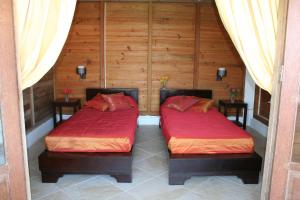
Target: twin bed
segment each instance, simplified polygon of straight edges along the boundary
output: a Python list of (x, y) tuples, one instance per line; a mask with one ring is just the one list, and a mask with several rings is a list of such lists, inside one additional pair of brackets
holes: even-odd
[(110, 112), (103, 112), (89, 108), (84, 108), (52, 131), (46, 138), (47, 149), (39, 157), (39, 166), (42, 177), (42, 182), (57, 182), (58, 178), (66, 174), (105, 174), (110, 175), (116, 178), (118, 182), (131, 182), (132, 178), (132, 149), (137, 125), (138, 109), (138, 89), (124, 89), (115, 88), (111, 89), (86, 89), (86, 101), (90, 100), (95, 97), (98, 93), (103, 94), (113, 94), (122, 92), (125, 95), (131, 97), (137, 104), (130, 109), (124, 110), (118, 110)]
[[(253, 150), (253, 140), (251, 136), (228, 120), (214, 108), (206, 113), (198, 113), (190, 111), (182, 112), (171, 109), (166, 106), (169, 97), (176, 96), (193, 96), (210, 99), (212, 98), (212, 90), (177, 90), (161, 89), (160, 94), (161, 129), (169, 149), (169, 185), (182, 184), (192, 176), (201, 175), (235, 175), (241, 178), (244, 183), (258, 183), (259, 174), (262, 160)], [(79, 174), (86, 173), (107, 174), (116, 178), (118, 182), (132, 182), (132, 151), (137, 124), (138, 110), (137, 104), (138, 100), (138, 89), (86, 89), (86, 99), (90, 100), (98, 94), (110, 94), (122, 92), (133, 99), (137, 103), (132, 109), (108, 112), (102, 112), (92, 109), (84, 108), (54, 130), (46, 137), (47, 150), (42, 153), (39, 158), (39, 165), (42, 176), (42, 182), (56, 182), (62, 175), (72, 173)]]
[(240, 177), (245, 184), (253, 184), (258, 183), (262, 160), (260, 156), (254, 152), (254, 145), (252, 137), (242, 129), (236, 126), (214, 108), (205, 113), (189, 111), (181, 112), (168, 108), (165, 103), (171, 96), (194, 96), (208, 99), (212, 98), (212, 90), (176, 90), (168, 89), (160, 91), (160, 103), (161, 125), (162, 131), (169, 149), (169, 185), (182, 185), (186, 180), (193, 176), (222, 175), (234, 175)]

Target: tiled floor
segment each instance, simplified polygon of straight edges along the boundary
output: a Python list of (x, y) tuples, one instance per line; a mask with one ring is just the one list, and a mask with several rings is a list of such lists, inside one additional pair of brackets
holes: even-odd
[[(167, 148), (161, 135), (160, 130), (157, 126), (140, 126), (138, 129), (134, 151), (133, 172), (133, 183), (117, 183), (115, 179), (109, 176), (103, 175), (64, 175), (56, 184), (41, 183), (40, 175), (36, 158), (38, 154), (43, 148), (43, 143), (35, 145), (35, 147), (29, 151), (29, 159), (31, 160), (29, 164), (31, 185), (32, 199), (47, 200), (92, 200), (96, 199), (113, 200), (138, 200), (142, 199), (149, 200), (194, 200), (198, 199), (209, 200), (244, 200), (259, 199), (260, 188), (260, 184), (254, 185), (244, 185), (237, 177), (229, 176), (194, 177), (186, 181), (184, 186), (169, 186), (168, 181)], [(256, 148), (259, 154), (264, 154), (265, 144), (263, 137), (255, 134), (255, 138), (259, 138)]]

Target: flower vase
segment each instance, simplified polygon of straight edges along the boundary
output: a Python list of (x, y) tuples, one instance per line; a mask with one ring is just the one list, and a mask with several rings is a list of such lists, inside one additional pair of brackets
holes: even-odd
[(65, 102), (69, 102), (69, 94), (65, 94)]
[(236, 96), (232, 95), (230, 97), (230, 102), (233, 103), (235, 102), (235, 97)]

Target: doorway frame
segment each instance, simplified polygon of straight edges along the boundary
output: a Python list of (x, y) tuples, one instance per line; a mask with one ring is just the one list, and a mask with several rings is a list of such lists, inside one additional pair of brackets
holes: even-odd
[(3, 130), (4, 144), (6, 164), (0, 167), (0, 174), (6, 177), (8, 189), (8, 195), (10, 199), (30, 199), (30, 193), (29, 178), (26, 149), (26, 140), (25, 127), (23, 117), (24, 116), (23, 111), (22, 91), (20, 90), (18, 78), (18, 71), (16, 59), (16, 53), (14, 32), (13, 9), (13, 2), (10, 0), (0, 0), (0, 23), (1, 27), (0, 36), (0, 53), (1, 57), (0, 62), (0, 100), (2, 124)]

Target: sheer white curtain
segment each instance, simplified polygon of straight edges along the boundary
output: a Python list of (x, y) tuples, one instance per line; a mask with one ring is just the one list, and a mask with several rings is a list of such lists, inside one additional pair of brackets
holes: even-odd
[(251, 76), (257, 85), (271, 93), (272, 87), (272, 81), (275, 58), (278, 14), (278, 6), (279, 0), (215, 0), (221, 19), (235, 46), (246, 66)]
[(21, 87), (24, 89), (31, 86), (40, 80), (54, 65), (60, 53), (67, 38), (74, 14), (76, 4), (76, 0), (14, 0), (14, 13), (16, 38), (17, 56), (17, 61), (21, 74)]

